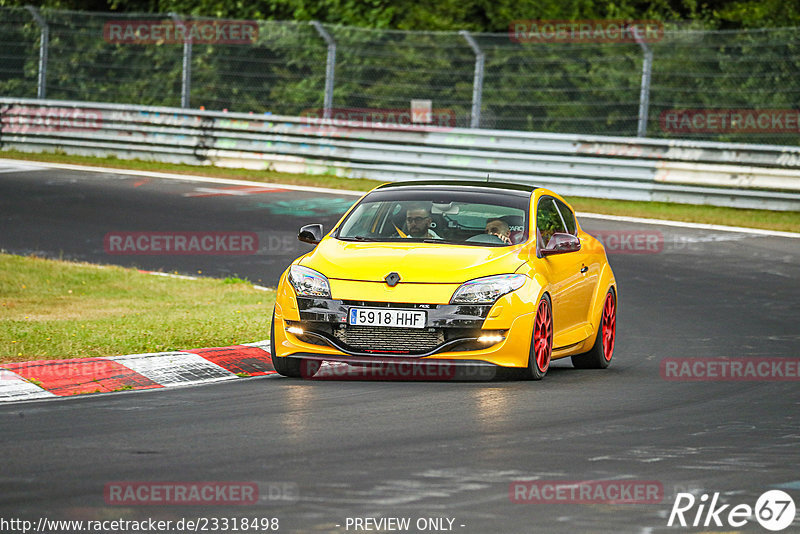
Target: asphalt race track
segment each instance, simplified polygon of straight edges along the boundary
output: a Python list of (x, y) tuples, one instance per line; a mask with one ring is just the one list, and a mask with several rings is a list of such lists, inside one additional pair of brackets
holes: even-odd
[[(184, 274), (201, 274), (216, 277), (236, 276), (274, 287), (281, 273), (292, 260), (312, 248), (296, 239), (298, 227), (318, 221), (329, 228), (358, 197), (304, 192), (277, 187), (261, 187), (167, 180), (120, 174), (37, 169), (33, 167), (23, 172), (15, 172), (0, 161), (0, 248), (13, 253), (128, 266), (149, 270), (179, 271)], [(214, 236), (220, 232), (254, 237), (253, 247), (231, 249), (229, 240), (214, 244), (202, 254), (165, 254), (149, 245), (129, 247), (108, 242), (105, 236), (158, 233), (200, 232)]]
[[(759, 235), (582, 219), (587, 231), (659, 236), (660, 245), (651, 250), (621, 250), (609, 256), (620, 286), (617, 347), (612, 367), (602, 371), (574, 370), (568, 361), (555, 363), (542, 382), (500, 381), (495, 382), (303, 381), (272, 376), (188, 388), (0, 405), (0, 517), (53, 520), (279, 518), (279, 532), (369, 532), (354, 519), (410, 518), (410, 532), (682, 532), (721, 531), (768, 532), (752, 518), (742, 526), (666, 527), (677, 493), (693, 493), (699, 503), (684, 515), (691, 525), (703, 493), (729, 506), (720, 519), (736, 504), (753, 506), (766, 490), (783, 489), (800, 507), (800, 397), (797, 380), (688, 380), (665, 374), (665, 364), (680, 358), (769, 358), (797, 364), (800, 335), (797, 318), (800, 295), (800, 240)], [(293, 191), (187, 196), (223, 186), (72, 171), (9, 168), (0, 174), (0, 248), (13, 253), (28, 253), (216, 276), (240, 276), (269, 285), (303, 245), (282, 239), (310, 221), (330, 225), (355, 197)], [(257, 255), (117, 255), (106, 252), (103, 241), (109, 231), (245, 231), (263, 236)], [(258, 503), (248, 505), (117, 505), (103, 497), (108, 485), (131, 481), (170, 482), (238, 482), (258, 484)], [(657, 503), (511, 502), (510, 485), (518, 481), (644, 481), (662, 488)], [(784, 531), (799, 531), (800, 519)]]

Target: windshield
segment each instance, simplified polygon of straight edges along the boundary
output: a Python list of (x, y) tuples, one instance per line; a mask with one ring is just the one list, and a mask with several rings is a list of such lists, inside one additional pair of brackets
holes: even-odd
[(404, 241), (437, 242), (481, 246), (508, 246), (525, 242), (528, 236), (528, 208), (531, 194), (437, 190), (414, 189), (377, 191), (364, 198), (341, 225), (335, 236), (342, 240), (365, 241)]

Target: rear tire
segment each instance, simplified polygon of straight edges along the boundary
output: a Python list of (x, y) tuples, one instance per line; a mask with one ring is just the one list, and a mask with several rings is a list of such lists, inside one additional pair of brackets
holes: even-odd
[(302, 376), (301, 369), (302, 360), (294, 358), (282, 357), (277, 357), (275, 354), (275, 314), (273, 310), (270, 335), (270, 348), (272, 364), (276, 372), (287, 377), (298, 378)]
[(601, 316), (601, 320), (596, 337), (595, 343), (588, 352), (576, 355), (571, 357), (572, 363), (575, 368), (584, 369), (604, 369), (610, 366), (613, 355), (615, 341), (616, 321), (616, 297), (613, 288), (608, 291), (605, 299)]
[(553, 326), (551, 302), (549, 296), (545, 294), (540, 301), (534, 319), (534, 324), (529, 353), (528, 367), (524, 371), (523, 376), (528, 379), (535, 380), (541, 380), (546, 374), (550, 364), (552, 352), (553, 340)]

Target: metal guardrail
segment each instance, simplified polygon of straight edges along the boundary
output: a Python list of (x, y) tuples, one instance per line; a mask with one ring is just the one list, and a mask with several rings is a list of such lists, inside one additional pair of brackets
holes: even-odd
[(296, 117), (214, 112), (171, 108), (28, 99), (0, 98), (0, 147), (35, 152), (61, 150), (69, 154), (102, 155), (178, 163), (202, 164), (373, 179), (387, 181), (425, 179), (490, 179), (539, 184), (568, 195), (637, 200), (649, 200), (777, 210), (800, 210), (800, 147), (646, 139), (383, 124)]

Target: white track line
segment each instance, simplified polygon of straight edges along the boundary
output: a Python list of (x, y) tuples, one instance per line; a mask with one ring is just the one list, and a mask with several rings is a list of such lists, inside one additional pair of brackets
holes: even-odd
[[(365, 192), (283, 184), (206, 177), (202, 176), (122, 169), (66, 164), (7, 159), (0, 158), (0, 162), (6, 162), (19, 165), (34, 165), (47, 168), (137, 176), (141, 176), (186, 181), (249, 186), (274, 187), (292, 190), (354, 196), (363, 196)], [(800, 238), (800, 233), (787, 232), (720, 225), (696, 223), (668, 220), (619, 216), (591, 213), (577, 212), (578, 217), (603, 219), (643, 224), (660, 225), (728, 232), (735, 232), (776, 237)]]
[[(172, 278), (188, 280), (195, 280), (208, 279), (194, 276), (174, 274), (155, 271), (151, 271), (139, 270), (139, 272), (151, 275)], [(274, 291), (276, 288), (271, 288), (254, 284), (251, 284), (251, 288), (262, 291)]]
[[(259, 182), (220, 178), (215, 178), (204, 176), (124, 169), (43, 162), (32, 162), (38, 166), (46, 168), (115, 174), (142, 177), (150, 177), (185, 181), (247, 186), (270, 187), (292, 190), (336, 194), (356, 196), (363, 196), (366, 192), (315, 187), (266, 182)], [(0, 158), (0, 162), (20, 165), (24, 164), (31, 165), (32, 161), (5, 159)]]
[[(28, 172), (32, 171), (41, 170), (41, 167), (32, 166), (28, 165), (19, 165), (15, 164), (15, 166), (6, 168), (7, 167), (0, 167), (0, 173)], [(9, 159), (5, 161), (10, 161)]]
[(643, 218), (590, 213), (576, 212), (577, 217), (581, 217), (610, 220), (616, 221), (677, 227), (741, 233), (771, 236), (775, 237), (800, 238), (800, 233), (785, 232), (781, 231), (719, 225), (666, 220)]

